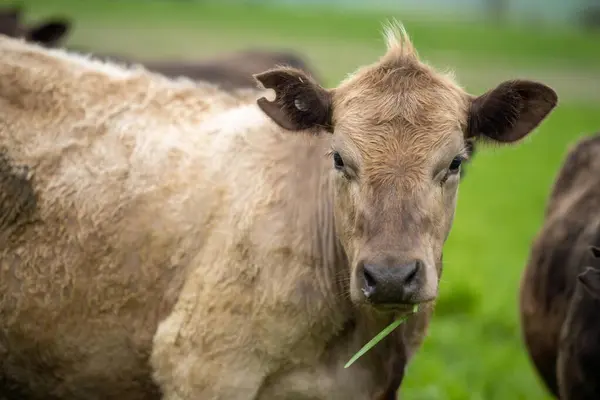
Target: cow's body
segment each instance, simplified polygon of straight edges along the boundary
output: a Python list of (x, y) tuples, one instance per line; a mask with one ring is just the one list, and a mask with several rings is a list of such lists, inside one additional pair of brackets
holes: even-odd
[[(237, 98), (208, 86), (198, 88), (185, 82), (177, 84), (143, 72), (131, 73), (108, 67), (98, 73), (98, 66), (34, 52), (3, 38), (0, 42), (3, 56), (0, 80), (11, 84), (0, 86), (3, 207), (0, 283), (0, 368), (3, 396), (11, 400), (8, 389), (20, 391), (19, 399), (158, 399), (160, 391), (151, 381), (151, 364), (160, 383), (166, 385), (171, 398), (192, 398), (190, 392), (177, 397), (172, 393), (190, 388), (198, 398), (231, 399), (317, 398), (326, 399), (370, 398), (385, 391), (399, 369), (394, 360), (412, 352), (430, 311), (425, 307), (412, 328), (398, 330), (407, 340), (384, 342), (347, 370), (342, 367), (352, 354), (391, 321), (389, 316), (378, 320), (354, 313), (342, 290), (346, 268), (332, 230), (328, 160), (323, 158), (330, 137), (283, 133), (252, 103), (239, 106)], [(39, 89), (46, 82), (56, 83), (45, 91)]]
[(557, 380), (557, 360), (559, 356), (559, 345), (560, 335), (576, 285), (576, 278), (588, 264), (589, 246), (600, 246), (600, 156), (600, 134), (578, 142), (570, 151), (559, 173), (549, 198), (544, 222), (532, 246), (531, 253), (521, 282), (520, 303), (521, 321), (525, 343), (529, 354), (538, 372), (549, 390), (556, 397), (560, 396)]
[[(214, 85), (185, 79), (171, 80), (140, 68), (128, 69), (0, 36), (0, 236), (0, 397), (10, 400), (64, 399), (175, 400), (281, 400), (393, 399), (407, 363), (423, 339), (438, 291), (442, 251), (453, 221), (462, 161), (468, 158), (467, 140), (482, 138), (509, 144), (529, 134), (556, 107), (557, 93), (541, 83), (523, 80), (506, 81), (480, 96), (469, 95), (451, 79), (421, 62), (401, 25), (386, 28), (387, 52), (377, 63), (359, 69), (334, 89), (325, 89), (298, 68), (276, 68), (257, 75), (256, 80), (277, 93), (273, 102), (247, 91), (226, 91)], [(395, 318), (408, 315), (417, 303), (420, 311), (348, 369), (343, 368), (350, 356)]]

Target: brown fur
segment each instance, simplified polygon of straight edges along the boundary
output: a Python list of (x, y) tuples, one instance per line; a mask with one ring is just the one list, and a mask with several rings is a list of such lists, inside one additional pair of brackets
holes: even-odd
[[(7, 239), (0, 242), (0, 385), (0, 396), (9, 399), (208, 399), (391, 399), (400, 385), (405, 367), (425, 337), (442, 269), (442, 249), (452, 224), (458, 186), (458, 168), (449, 171), (454, 159), (465, 154), (465, 137), (479, 137), (467, 121), (489, 120), (488, 112), (506, 114), (491, 131), (499, 142), (527, 135), (522, 121), (537, 116), (538, 124), (557, 103), (553, 90), (543, 85), (524, 82), (513, 85), (521, 95), (508, 97), (503, 88), (492, 108), (486, 105), (495, 95), (493, 91), (482, 97), (469, 96), (452, 79), (421, 63), (402, 29), (388, 30), (388, 51), (380, 61), (358, 70), (336, 88), (328, 91), (297, 69), (272, 69), (256, 77), (264, 84), (282, 81), (273, 103), (249, 101), (250, 92), (234, 94), (201, 82), (168, 79), (140, 68), (130, 70), (0, 37), (0, 148), (6, 149), (6, 180), (20, 183), (8, 185), (17, 215), (1, 228)], [(413, 296), (403, 302), (376, 305), (362, 294), (361, 268), (366, 262), (398, 264), (418, 257), (424, 264)], [(419, 312), (348, 369), (342, 366), (369, 339), (415, 303), (420, 303)], [(340, 152), (346, 161), (343, 170), (334, 169), (331, 152)], [(33, 193), (36, 202), (22, 201)]]
[(309, 74), (319, 81), (319, 77), (310, 65), (297, 55), (291, 52), (270, 51), (254, 49), (250, 49), (223, 55), (213, 59), (193, 62), (173, 61), (146, 61), (142, 62), (147, 69), (171, 77), (185, 76), (195, 80), (218, 83), (221, 87), (227, 90), (242, 88), (255, 88), (256, 84), (253, 75), (277, 66), (288, 66), (300, 69)]
[(597, 315), (600, 308), (600, 249), (592, 247), (591, 262), (577, 277), (575, 285), (575, 290), (569, 305), (566, 318), (561, 330), (557, 363), (557, 380), (559, 384), (560, 398), (564, 400), (594, 400), (600, 398), (600, 320)]
[(523, 337), (530, 357), (547, 388), (556, 398), (559, 394), (556, 373), (559, 342), (560, 335), (575, 288), (576, 276), (581, 273), (587, 259), (590, 245), (600, 245), (600, 156), (600, 133), (579, 142), (569, 152), (553, 186), (545, 213), (545, 220), (532, 245), (528, 262), (522, 277), (520, 293), (520, 308)]

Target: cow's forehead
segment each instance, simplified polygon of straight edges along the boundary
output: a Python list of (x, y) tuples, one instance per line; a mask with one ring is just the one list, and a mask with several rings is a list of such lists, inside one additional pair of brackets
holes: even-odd
[[(411, 74), (401, 70), (386, 72), (375, 80), (359, 76), (348, 82), (336, 92), (333, 109), (335, 130), (341, 135), (349, 138), (362, 153), (369, 154), (384, 153), (388, 156), (396, 158), (406, 151), (412, 152), (415, 160), (430, 156), (444, 146), (461, 146), (463, 142), (463, 134), (467, 120), (468, 98), (461, 88), (443, 80), (421, 74)], [(373, 75), (380, 73), (376, 70)]]

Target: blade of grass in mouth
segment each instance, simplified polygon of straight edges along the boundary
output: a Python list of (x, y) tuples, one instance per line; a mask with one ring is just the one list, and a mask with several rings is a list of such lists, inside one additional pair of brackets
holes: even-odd
[(418, 310), (418, 306), (416, 304), (411, 314), (409, 314), (397, 319), (385, 328), (377, 335), (366, 344), (345, 364), (344, 368), (348, 368), (352, 364), (387, 336), (395, 329), (400, 325), (411, 315), (415, 314)]

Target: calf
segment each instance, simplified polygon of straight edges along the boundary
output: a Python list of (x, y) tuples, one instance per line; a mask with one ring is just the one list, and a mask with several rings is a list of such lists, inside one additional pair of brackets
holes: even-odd
[(560, 339), (557, 374), (560, 396), (564, 400), (591, 400), (600, 399), (600, 321), (599, 317), (600, 303), (600, 249), (592, 246), (592, 266), (586, 268), (577, 277), (575, 288), (560, 335)]
[(520, 314), (522, 331), (527, 351), (537, 371), (548, 389), (555, 397), (559, 398), (559, 387), (557, 377), (557, 363), (561, 330), (570, 328), (564, 326), (577, 281), (577, 276), (582, 273), (587, 261), (590, 245), (600, 246), (600, 156), (600, 133), (579, 142), (569, 152), (551, 191), (546, 209), (544, 222), (532, 245), (528, 262), (523, 274), (520, 291)]
[[(420, 61), (404, 29), (394, 24), (386, 29), (387, 50), (380, 59), (355, 71), (333, 89), (325, 89), (298, 68), (273, 68), (255, 76), (265, 88), (252, 100), (199, 81), (173, 80), (140, 68), (130, 69), (7, 38), (0, 38), (0, 216), (0, 397), (27, 399), (216, 400), (321, 399), (392, 399), (401, 383), (403, 371), (424, 338), (438, 292), (442, 268), (442, 251), (454, 218), (461, 164), (468, 156), (466, 140), (483, 138), (501, 143), (515, 143), (527, 135), (556, 107), (557, 93), (543, 84), (525, 80), (507, 81), (479, 96), (468, 94), (452, 79)], [(343, 366), (359, 348), (393, 320), (410, 313), (416, 304), (420, 310), (348, 369)], [(269, 89), (275, 92), (274, 101), (262, 97)]]

